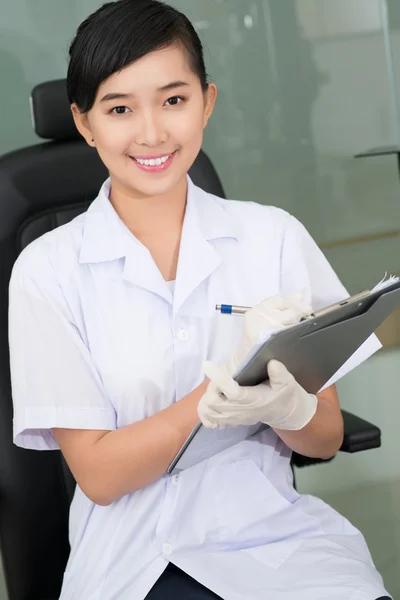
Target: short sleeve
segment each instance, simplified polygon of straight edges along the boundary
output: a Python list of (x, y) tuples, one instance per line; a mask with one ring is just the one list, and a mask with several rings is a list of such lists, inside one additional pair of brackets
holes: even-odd
[[(324, 308), (349, 296), (347, 291), (341, 282), (326, 258), (306, 229), (296, 218), (290, 217), (283, 241), (281, 260), (281, 295), (289, 295), (293, 293), (302, 293), (306, 302), (311, 305), (314, 311)], [(342, 377), (379, 350), (382, 346), (377, 337), (372, 334), (348, 360), (342, 367), (327, 383), (324, 388), (335, 383)]]
[(50, 428), (88, 429), (93, 430), (112, 430), (116, 428), (116, 413), (104, 390), (100, 376), (93, 363), (89, 349), (85, 344), (74, 321), (63, 293), (50, 262), (45, 256), (38, 256), (34, 261), (28, 247), (28, 259), (22, 253), (14, 268), (9, 287), (9, 337), (12, 392), (14, 411), (14, 443), (21, 447), (40, 450), (50, 450), (59, 448)]

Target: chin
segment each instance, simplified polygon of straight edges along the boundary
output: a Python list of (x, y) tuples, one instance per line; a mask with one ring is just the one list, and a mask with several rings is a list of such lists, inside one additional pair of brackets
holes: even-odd
[(129, 183), (127, 181), (127, 187), (139, 193), (144, 196), (158, 196), (167, 194), (173, 190), (182, 180), (184, 177), (186, 180), (186, 172), (177, 175), (167, 174), (161, 177), (151, 175), (145, 178), (139, 177), (131, 177)]

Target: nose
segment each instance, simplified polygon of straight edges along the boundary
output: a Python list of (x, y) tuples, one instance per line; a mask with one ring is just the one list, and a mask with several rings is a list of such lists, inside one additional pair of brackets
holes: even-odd
[(138, 145), (152, 147), (157, 147), (166, 141), (168, 137), (163, 125), (163, 121), (161, 117), (157, 115), (151, 110), (147, 110), (141, 114), (138, 120), (138, 129), (136, 135), (136, 142)]

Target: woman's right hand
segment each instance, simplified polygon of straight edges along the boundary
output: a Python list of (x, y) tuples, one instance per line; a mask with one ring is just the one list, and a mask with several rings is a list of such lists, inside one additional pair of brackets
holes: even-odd
[(303, 298), (301, 294), (296, 294), (289, 296), (282, 296), (278, 295), (267, 298), (247, 312), (244, 316), (241, 337), (239, 344), (231, 359), (226, 363), (229, 373), (233, 376), (242, 362), (246, 357), (252, 348), (260, 342), (264, 334), (282, 329), (282, 328), (296, 324), (304, 317), (312, 313), (312, 308), (304, 303)]

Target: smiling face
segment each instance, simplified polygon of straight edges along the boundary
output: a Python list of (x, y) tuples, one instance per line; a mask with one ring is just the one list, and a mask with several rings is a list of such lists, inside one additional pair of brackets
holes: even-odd
[(201, 148), (204, 129), (212, 112), (217, 94), (215, 84), (209, 84), (207, 92), (203, 91), (199, 78), (191, 69), (186, 53), (181, 47), (173, 46), (152, 52), (104, 81), (99, 88), (94, 105), (88, 113), (80, 113), (75, 104), (72, 109), (76, 125), (89, 144), (95, 146), (111, 177), (112, 186), (135, 198), (164, 195), (169, 193), (182, 182)]

